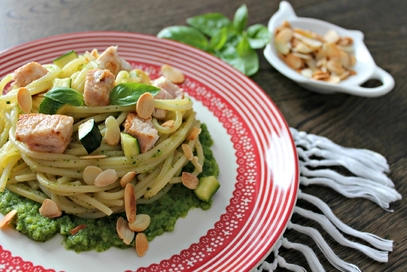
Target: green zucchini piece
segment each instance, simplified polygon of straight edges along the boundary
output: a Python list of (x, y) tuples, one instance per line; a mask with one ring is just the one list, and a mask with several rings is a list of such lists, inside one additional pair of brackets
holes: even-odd
[(198, 187), (194, 190), (195, 195), (201, 200), (207, 202), (211, 202), (209, 201), (213, 198), (212, 197), (217, 191), (220, 187), (220, 184), (216, 177), (212, 176), (207, 176), (209, 177), (204, 177), (200, 178)]
[(101, 146), (102, 138), (103, 138), (101, 133), (94, 119), (90, 119), (85, 122), (79, 126), (78, 131), (78, 136), (80, 141), (86, 150), (89, 155), (91, 153)]
[(53, 88), (58, 87), (64, 87), (71, 88), (71, 80), (72, 82), (71, 78), (55, 78), (53, 81)]
[(126, 132), (121, 132), (121, 144), (123, 152), (126, 157), (136, 156), (136, 155), (140, 154), (138, 139), (129, 134), (125, 133)]
[(62, 103), (59, 102), (47, 97), (44, 97), (44, 98), (40, 104), (39, 107), (39, 113), (50, 114), (54, 114), (61, 113), (63, 109), (66, 104)]
[(53, 63), (59, 67), (59, 68), (63, 68), (66, 64), (75, 59), (78, 57), (77, 53), (73, 50), (70, 51), (53, 60)]

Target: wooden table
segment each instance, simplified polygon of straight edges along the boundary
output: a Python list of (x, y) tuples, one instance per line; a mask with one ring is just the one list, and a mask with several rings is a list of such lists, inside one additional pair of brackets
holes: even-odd
[[(363, 0), (292, 0), (291, 2), (298, 16), (322, 19), (349, 29), (358, 29), (365, 33), (365, 42), (377, 64), (393, 76), (396, 83), (395, 88), (386, 96), (375, 98), (363, 98), (343, 94), (323, 95), (305, 90), (280, 74), (267, 63), (260, 50), (260, 71), (252, 77), (270, 96), (282, 112), (290, 126), (306, 132), (325, 136), (337, 143), (345, 146), (370, 149), (382, 154), (387, 158), (391, 169), (390, 177), (394, 182), (398, 191), (405, 196), (407, 192), (406, 180), (407, 172), (407, 78), (406, 74), (407, 58), (407, 1), (393, 0), (385, 1)], [(195, 1), (175, 0), (129, 1), (63, 0), (56, 1), (38, 0), (1, 0), (0, 5), (0, 51), (32, 40), (63, 33), (97, 30), (112, 30), (136, 32), (155, 35), (166, 26), (185, 24), (185, 19), (192, 16), (209, 12), (220, 12), (231, 18), (242, 2), (237, 0), (220, 1), (216, 0)], [(394, 240), (394, 251), (390, 254), (388, 263), (381, 264), (373, 261), (359, 252), (331, 243), (335, 253), (345, 260), (359, 266), (362, 271), (405, 271), (407, 264), (406, 252), (407, 248), (407, 203), (404, 199), (392, 204), (393, 213), (387, 212), (369, 201), (360, 199), (347, 199), (332, 190), (317, 186), (302, 189), (325, 200), (338, 217), (351, 226), (359, 230), (374, 233), (382, 237)], [(272, 14), (278, 10), (279, 1), (245, 0), (249, 10), (249, 25), (259, 23), (266, 25)], [(311, 239), (290, 230), (287, 234), (290, 240), (310, 245), (315, 251), (320, 252)], [(303, 255), (293, 250), (283, 253), (287, 261), (300, 264), (309, 269)], [(322, 263), (328, 272), (335, 269), (322, 257)], [(317, 227), (300, 218), (294, 219), (299, 223)]]

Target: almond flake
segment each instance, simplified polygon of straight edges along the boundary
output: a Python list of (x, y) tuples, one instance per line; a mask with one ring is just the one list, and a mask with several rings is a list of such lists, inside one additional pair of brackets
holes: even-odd
[(125, 210), (126, 216), (129, 223), (133, 223), (136, 219), (136, 200), (135, 195), (134, 188), (132, 184), (128, 183), (125, 188), (124, 196), (124, 200)]
[(77, 234), (79, 231), (86, 228), (86, 224), (81, 224), (79, 225), (74, 228), (70, 230), (70, 234), (73, 235)]
[(94, 166), (88, 166), (84, 169), (83, 174), (83, 179), (85, 183), (89, 185), (93, 185), (97, 176), (104, 171), (98, 167)]
[(143, 233), (139, 233), (136, 235), (135, 242), (135, 248), (137, 253), (140, 257), (144, 256), (148, 249), (148, 240), (145, 234)]
[(151, 217), (147, 214), (139, 214), (136, 216), (136, 220), (133, 222), (128, 224), (130, 229), (133, 231), (137, 232), (141, 232), (147, 229), (150, 224), (151, 220)]
[(116, 230), (118, 235), (120, 239), (122, 239), (125, 244), (128, 245), (131, 243), (134, 238), (135, 234), (128, 226), (128, 222), (122, 217), (119, 217), (116, 223)]
[(49, 218), (53, 218), (60, 217), (62, 214), (62, 212), (58, 205), (52, 200), (50, 199), (45, 199), (39, 209), (40, 214), (45, 217)]
[(136, 106), (136, 111), (138, 116), (144, 119), (146, 119), (150, 118), (154, 110), (154, 98), (151, 93), (147, 92), (143, 94), (142, 94), (138, 100)]
[(182, 144), (181, 147), (183, 151), (184, 154), (189, 161), (191, 161), (193, 157), (193, 154), (192, 150), (188, 144)]
[(178, 69), (169, 65), (165, 64), (161, 66), (161, 71), (164, 77), (171, 81), (172, 83), (176, 84), (180, 84), (184, 82), (185, 81), (185, 77), (183, 73)]
[(338, 33), (334, 30), (329, 30), (323, 36), (311, 31), (299, 28), (294, 28), (286, 21), (275, 29), (274, 46), (277, 51), (277, 55), (291, 68), (306, 77), (335, 84), (351, 75), (355, 75), (355, 72), (349, 72), (356, 63), (353, 46), (353, 40), (349, 37), (340, 37)]
[(120, 184), (123, 188), (124, 187), (129, 183), (132, 181), (136, 174), (136, 172), (132, 171), (133, 172), (129, 172), (124, 175), (120, 180)]
[(17, 210), (13, 210), (15, 209), (12, 210), (5, 215), (0, 222), (0, 228), (3, 228), (5, 226), (9, 224), (9, 223), (14, 217), (17, 213)]
[(32, 98), (31, 94), (27, 88), (23, 87), (22, 87), (18, 89), (17, 94), (17, 101), (21, 109), (24, 113), (28, 113), (31, 111), (32, 105)]
[(201, 129), (196, 127), (193, 127), (191, 130), (191, 131), (187, 137), (186, 139), (189, 140), (194, 140), (198, 137), (201, 132)]
[(196, 189), (197, 188), (199, 183), (199, 179), (197, 177), (190, 173), (186, 172), (182, 172), (181, 179), (183, 185), (192, 190)]
[(94, 184), (95, 186), (100, 187), (107, 186), (113, 184), (118, 178), (116, 171), (113, 169), (107, 169), (103, 171), (95, 178)]

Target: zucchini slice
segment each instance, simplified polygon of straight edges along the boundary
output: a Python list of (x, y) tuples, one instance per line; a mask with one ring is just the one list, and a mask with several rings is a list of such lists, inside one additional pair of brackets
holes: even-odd
[(211, 202), (209, 201), (213, 198), (212, 197), (217, 191), (220, 187), (220, 184), (216, 177), (212, 176), (207, 176), (209, 177), (204, 177), (200, 178), (198, 187), (194, 190), (195, 195), (201, 200), (207, 202)]
[(53, 81), (53, 88), (58, 87), (64, 87), (71, 88), (71, 80), (72, 82), (71, 78), (55, 78)]
[(121, 145), (125, 156), (128, 157), (136, 156), (136, 155), (140, 154), (140, 150), (139, 146), (138, 139), (129, 134), (125, 133), (126, 132), (121, 132)]
[(91, 153), (101, 146), (102, 138), (103, 138), (101, 133), (94, 119), (89, 119), (89, 120), (79, 126), (78, 131), (78, 136), (80, 141), (86, 150), (89, 155)]
[(60, 68), (62, 68), (68, 63), (74, 59), (75, 59), (78, 57), (77, 53), (73, 50), (70, 51), (53, 60), (54, 61), (52, 62)]

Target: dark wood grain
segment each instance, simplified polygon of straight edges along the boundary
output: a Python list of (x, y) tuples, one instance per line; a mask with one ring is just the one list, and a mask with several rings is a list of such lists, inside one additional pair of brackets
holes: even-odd
[[(371, 149), (384, 155), (388, 160), (391, 170), (389, 176), (395, 184), (397, 190), (405, 197), (407, 193), (406, 177), (407, 173), (407, 29), (407, 1), (395, 0), (386, 1), (366, 0), (292, 0), (291, 3), (299, 16), (322, 19), (349, 29), (358, 29), (364, 33), (365, 42), (377, 64), (395, 77), (396, 86), (391, 93), (378, 98), (364, 98), (341, 94), (323, 95), (307, 91), (286, 78), (271, 67), (259, 51), (261, 64), (259, 72), (251, 78), (275, 101), (289, 125), (297, 129), (327, 137), (339, 144), (351, 147)], [(209, 12), (220, 12), (232, 18), (234, 12), (243, 2), (236, 0), (221, 1), (217, 0), (196, 1), (176, 0), (132, 1), (60, 0), (56, 1), (46, 0), (0, 0), (0, 51), (32, 40), (63, 33), (98, 30), (111, 30), (135, 32), (155, 35), (165, 26), (185, 24), (185, 18)], [(335, 243), (321, 230), (337, 255), (349, 262), (356, 264), (363, 271), (405, 271), (407, 266), (407, 203), (404, 199), (390, 205), (394, 212), (386, 212), (371, 202), (359, 199), (347, 199), (332, 190), (318, 186), (310, 186), (302, 191), (318, 196), (324, 200), (341, 220), (359, 230), (374, 233), (382, 237), (394, 240), (394, 250), (389, 257), (389, 262), (382, 264), (375, 262), (354, 250), (350, 250)], [(278, 10), (279, 1), (246, 0), (249, 11), (249, 24), (260, 23), (266, 25), (271, 15)], [(309, 269), (303, 255), (295, 251), (282, 250), (282, 254), (287, 261), (299, 264)], [(306, 243), (317, 252), (321, 252), (309, 237), (288, 230), (287, 235), (290, 241)], [(316, 224), (295, 215), (293, 221), (320, 229)], [(323, 257), (322, 262), (327, 271), (335, 270)]]

